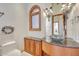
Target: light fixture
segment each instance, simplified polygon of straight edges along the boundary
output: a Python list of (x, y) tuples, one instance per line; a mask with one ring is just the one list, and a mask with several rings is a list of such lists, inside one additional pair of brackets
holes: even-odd
[(53, 13), (53, 10), (52, 9), (54, 8), (50, 7), (50, 12)]
[(4, 12), (0, 12), (0, 17), (4, 15)]
[(53, 14), (53, 11), (51, 6), (50, 8), (46, 8), (45, 7), (44, 12), (47, 16), (51, 16), (49, 15)]
[(62, 6), (61, 11), (64, 12), (69, 10), (71, 6), (71, 3), (66, 3), (62, 4)]

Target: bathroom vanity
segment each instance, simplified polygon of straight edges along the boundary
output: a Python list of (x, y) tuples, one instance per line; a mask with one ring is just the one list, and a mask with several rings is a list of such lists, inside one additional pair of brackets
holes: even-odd
[[(78, 43), (72, 39), (71, 38), (73, 37), (67, 38), (70, 36), (67, 36), (67, 20), (65, 19), (65, 15), (63, 14), (57, 14), (55, 15), (48, 15), (46, 21), (46, 28), (45, 32), (46, 30), (45, 37), (46, 38), (39, 39), (41, 38), (29, 37), (29, 36), (24, 38), (24, 51), (25, 51), (35, 56), (79, 56), (79, 43)], [(29, 21), (29, 31), (37, 31), (35, 32), (40, 31), (41, 31), (41, 20), (40, 13), (41, 11), (39, 7), (38, 6), (34, 6), (31, 10), (30, 12)], [(38, 9), (38, 12), (33, 12), (33, 10), (35, 10)]]
[(35, 56), (41, 56), (42, 54), (42, 43), (41, 39), (32, 37), (25, 37), (24, 40), (24, 51), (25, 51)]
[[(62, 41), (61, 43), (50, 39), (48, 39), (52, 41), (46, 41), (46, 39), (42, 39), (42, 40), (38, 38), (30, 37), (25, 37), (24, 40), (24, 51), (25, 51), (33, 55), (34, 56), (79, 56), (79, 43), (76, 42), (70, 39), (65, 39), (67, 40), (67, 44), (64, 44)], [(58, 39), (57, 38), (57, 40), (58, 40)], [(60, 39), (60, 41), (61, 41), (61, 40)]]

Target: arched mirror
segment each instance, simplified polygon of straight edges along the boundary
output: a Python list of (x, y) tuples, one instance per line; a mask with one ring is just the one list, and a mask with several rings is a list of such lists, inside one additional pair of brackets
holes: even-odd
[(34, 5), (31, 9), (29, 15), (29, 30), (32, 31), (41, 31), (41, 10), (39, 6), (38, 5)]

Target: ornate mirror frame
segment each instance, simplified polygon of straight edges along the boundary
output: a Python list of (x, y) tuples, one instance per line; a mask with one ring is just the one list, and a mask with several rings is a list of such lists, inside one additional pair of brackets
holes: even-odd
[[(29, 13), (29, 31), (41, 31), (41, 10), (39, 6), (38, 5), (34, 5), (31, 9)], [(36, 27), (35, 28), (35, 26), (36, 26)]]

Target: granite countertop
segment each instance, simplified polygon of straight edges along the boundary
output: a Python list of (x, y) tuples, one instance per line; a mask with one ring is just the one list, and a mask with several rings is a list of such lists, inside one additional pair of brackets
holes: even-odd
[[(27, 36), (27, 37), (24, 38), (29, 38), (33, 40), (39, 41), (43, 41), (53, 45), (64, 47), (73, 48), (79, 48), (79, 43), (75, 41), (72, 39), (66, 39), (68, 41), (66, 42), (68, 43), (64, 44), (64, 41), (61, 43), (53, 41), (54, 40), (48, 39), (49, 40), (50, 40), (52, 41), (47, 41), (47, 40), (46, 38), (39, 38)], [(64, 40), (65, 40), (64, 38), (63, 41)]]
[(40, 41), (42, 41), (42, 38), (31, 37), (29, 36), (24, 38), (29, 38), (33, 40)]
[[(79, 48), (79, 43), (73, 40), (69, 39), (67, 39), (67, 44), (61, 43), (63, 44), (52, 41), (54, 40), (50, 41), (47, 41), (46, 39), (42, 40), (50, 44), (62, 47), (73, 48)], [(49, 38), (49, 40), (50, 40), (50, 39)]]

